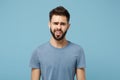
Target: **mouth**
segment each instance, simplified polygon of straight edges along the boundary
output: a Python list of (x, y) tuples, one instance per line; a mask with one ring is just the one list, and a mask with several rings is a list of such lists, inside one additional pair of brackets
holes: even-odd
[(56, 31), (55, 32), (55, 36), (59, 38), (60, 37), (62, 36), (62, 31), (58, 30)]
[(56, 36), (57, 35), (61, 35), (62, 33), (62, 31), (55, 31)]
[(54, 39), (58, 40), (58, 41), (63, 39), (64, 38), (67, 31), (67, 29), (64, 33), (62, 30), (56, 30), (52, 31), (50, 27), (50, 31), (52, 35), (54, 38)]

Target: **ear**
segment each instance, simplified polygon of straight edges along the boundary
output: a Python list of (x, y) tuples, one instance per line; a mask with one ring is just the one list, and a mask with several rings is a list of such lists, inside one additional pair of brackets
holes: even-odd
[(69, 29), (71, 24), (69, 22), (68, 25), (68, 29)]
[(50, 20), (48, 23), (48, 27), (50, 28)]

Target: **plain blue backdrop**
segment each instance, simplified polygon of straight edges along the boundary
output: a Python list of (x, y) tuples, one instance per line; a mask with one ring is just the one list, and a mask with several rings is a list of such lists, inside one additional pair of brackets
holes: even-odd
[(49, 17), (48, 15), (50, 10), (56, 7), (57, 6), (61, 5), (68, 9), (71, 15), (71, 19), (70, 21), (71, 25), (70, 29), (67, 34), (67, 39), (82, 46), (83, 47), (85, 51), (87, 67), (86, 68), (86, 74), (87, 80), (120, 80), (120, 0), (66, 0), (0, 0), (0, 80), (30, 80), (30, 74), (29, 61), (32, 53), (35, 48), (41, 44), (49, 40), (51, 35), (49, 31), (48, 25)]

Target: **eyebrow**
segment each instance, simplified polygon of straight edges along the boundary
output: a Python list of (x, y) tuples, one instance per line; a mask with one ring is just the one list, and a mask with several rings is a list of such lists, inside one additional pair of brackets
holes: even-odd
[(68, 23), (62, 22), (53, 22), (53, 24), (58, 25), (58, 24), (62, 25), (66, 25)]
[(66, 24), (66, 22), (54, 22), (52, 23), (59, 24), (59, 23), (62, 24)]

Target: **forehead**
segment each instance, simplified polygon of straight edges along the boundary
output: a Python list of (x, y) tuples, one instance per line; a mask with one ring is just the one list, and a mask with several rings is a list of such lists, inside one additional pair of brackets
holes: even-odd
[(53, 15), (51, 19), (51, 22), (67, 22), (67, 17), (65, 16), (57, 15)]

